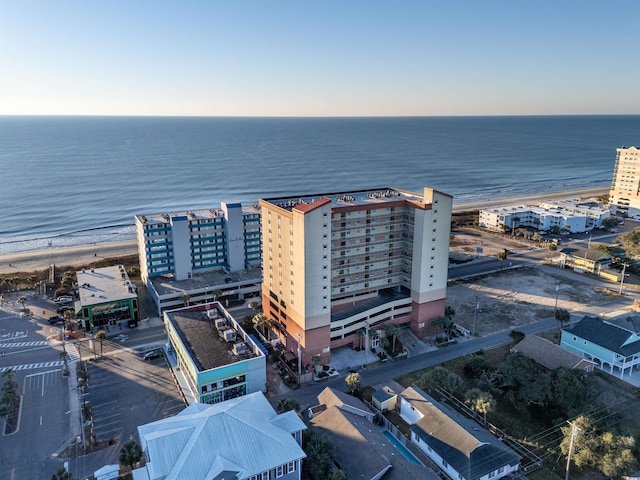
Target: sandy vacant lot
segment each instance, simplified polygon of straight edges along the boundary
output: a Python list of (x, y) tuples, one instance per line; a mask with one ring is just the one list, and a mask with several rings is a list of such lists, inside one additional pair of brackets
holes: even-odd
[[(572, 311), (581, 310), (588, 306), (595, 306), (611, 301), (611, 292), (606, 289), (582, 283), (579, 276), (569, 280), (564, 276), (557, 276), (547, 269), (543, 270), (533, 267), (526, 267), (513, 270), (507, 270), (466, 281), (450, 282), (447, 294), (447, 304), (455, 309), (457, 322), (472, 331), (475, 304), (479, 306), (476, 316), (476, 334), (483, 335), (496, 331), (513, 328), (544, 318), (553, 317), (556, 298), (556, 286), (558, 286), (558, 307)], [(469, 227), (454, 230), (451, 242), (451, 251), (463, 256), (476, 256), (476, 247), (483, 247), (483, 256), (496, 256), (505, 248), (512, 252), (521, 252), (538, 246), (533, 242), (503, 234), (487, 232), (476, 228)]]
[(467, 281), (450, 282), (447, 294), (447, 304), (453, 307), (456, 312), (455, 318), (458, 323), (471, 331), (476, 301), (479, 308), (476, 315), (476, 334), (482, 335), (501, 330), (513, 328), (544, 318), (553, 317), (554, 313), (556, 292), (554, 287), (558, 286), (558, 307), (573, 311), (611, 301), (611, 293), (606, 289), (583, 284), (578, 279), (572, 280), (550, 274), (534, 267), (526, 267), (512, 270), (506, 270)]

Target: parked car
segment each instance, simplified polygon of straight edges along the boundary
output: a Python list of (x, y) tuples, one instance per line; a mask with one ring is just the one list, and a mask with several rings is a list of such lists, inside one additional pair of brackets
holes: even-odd
[(48, 323), (50, 324), (54, 324), (63, 323), (64, 321), (64, 319), (62, 317), (58, 316), (53, 316), (48, 319)]
[(55, 299), (55, 303), (62, 304), (66, 303), (70, 303), (74, 301), (73, 297), (69, 296), (60, 296)]
[(74, 308), (70, 306), (63, 306), (57, 309), (57, 313), (61, 314), (65, 312), (66, 311), (70, 311), (74, 310)]
[(164, 353), (161, 349), (155, 349), (145, 353), (143, 357), (145, 361), (151, 360), (163, 357)]

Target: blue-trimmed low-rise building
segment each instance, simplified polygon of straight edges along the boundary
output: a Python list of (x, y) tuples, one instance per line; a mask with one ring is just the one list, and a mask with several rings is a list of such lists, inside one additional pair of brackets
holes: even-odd
[(170, 354), (175, 354), (178, 366), (186, 378), (193, 397), (200, 403), (214, 404), (259, 391), (266, 392), (266, 355), (262, 346), (243, 330), (239, 324), (218, 301), (208, 305), (198, 305), (164, 312), (163, 317), (170, 344)]

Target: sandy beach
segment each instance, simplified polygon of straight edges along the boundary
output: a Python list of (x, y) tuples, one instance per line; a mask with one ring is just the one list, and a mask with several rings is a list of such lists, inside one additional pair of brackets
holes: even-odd
[[(72, 247), (39, 250), (0, 255), (0, 274), (8, 274), (20, 272), (30, 272), (47, 268), (50, 264), (77, 266), (86, 265), (99, 259), (112, 258), (137, 254), (137, 245), (135, 240), (123, 242), (103, 243)], [(607, 188), (576, 190), (536, 195), (492, 200), (461, 204), (454, 204), (453, 211), (458, 212), (511, 205), (531, 204), (560, 199), (593, 197), (609, 193)]]
[(82, 266), (101, 259), (119, 257), (137, 254), (137, 245), (135, 240), (123, 242), (102, 243), (71, 247), (29, 251), (0, 255), (0, 274), (7, 274), (21, 272), (30, 272), (47, 268), (52, 264), (59, 265)]

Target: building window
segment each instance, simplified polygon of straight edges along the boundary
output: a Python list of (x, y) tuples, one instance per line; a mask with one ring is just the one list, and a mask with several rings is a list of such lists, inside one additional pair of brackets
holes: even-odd
[(284, 474), (284, 465), (281, 465), (276, 467), (276, 478), (282, 477)]
[(289, 462), (287, 468), (287, 473), (290, 473), (295, 472), (296, 468), (296, 462)]

